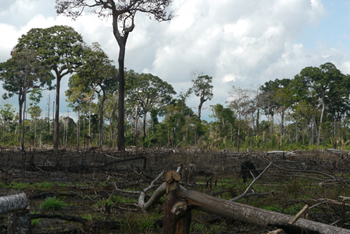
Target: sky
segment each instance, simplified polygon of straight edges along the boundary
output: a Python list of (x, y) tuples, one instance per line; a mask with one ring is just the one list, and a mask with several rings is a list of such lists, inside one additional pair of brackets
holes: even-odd
[[(204, 74), (213, 77), (214, 97), (205, 103), (202, 114), (203, 118), (209, 120), (209, 115), (212, 114), (210, 106), (219, 103), (223, 105), (229, 100), (232, 87), (255, 90), (269, 80), (292, 78), (304, 68), (310, 66), (318, 66), (330, 61), (345, 74), (350, 74), (350, 1), (346, 0), (204, 0), (173, 0), (169, 10), (173, 11), (174, 18), (170, 21), (160, 23), (139, 12), (136, 16), (135, 28), (128, 38), (125, 62), (126, 69), (132, 69), (139, 73), (151, 73), (172, 85), (178, 94), (187, 91), (192, 85), (194, 74)], [(58, 16), (55, 11), (55, 0), (1, 0), (0, 13), (0, 63), (10, 58), (10, 52), (17, 42), (18, 38), (33, 28), (45, 28), (57, 25), (69, 25), (82, 35), (84, 40), (89, 45), (97, 41), (112, 60), (117, 61), (119, 48), (113, 35), (111, 19), (101, 19), (88, 11), (75, 21), (65, 16)], [(74, 115), (67, 105), (64, 93), (67, 88), (69, 75), (63, 78), (61, 84), (61, 102), (60, 107), (61, 115)], [(52, 103), (54, 92), (45, 92), (41, 104), (45, 116), (49, 97)], [(187, 105), (197, 112), (199, 98), (192, 94), (187, 101)], [(18, 106), (16, 97), (10, 100), (0, 100), (0, 105), (7, 103)], [(0, 95), (5, 91), (0, 88)]]

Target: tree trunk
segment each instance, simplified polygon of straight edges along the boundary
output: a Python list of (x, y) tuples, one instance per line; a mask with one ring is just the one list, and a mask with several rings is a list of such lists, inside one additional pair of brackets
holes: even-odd
[(37, 135), (36, 128), (37, 130), (36, 126), (37, 120), (36, 122), (37, 118), (38, 117), (35, 117), (34, 122), (34, 147), (36, 147), (37, 143), (36, 145)]
[(202, 99), (201, 97), (200, 103), (198, 107), (198, 117), (199, 123), (201, 120), (201, 112), (204, 101), (203, 103)]
[(102, 100), (100, 102), (100, 107), (99, 105), (100, 109), (99, 111), (100, 118), (99, 125), (100, 123), (99, 129), (100, 127), (99, 145), (99, 147), (102, 147), (103, 145), (103, 111), (104, 103), (106, 99), (106, 97), (103, 93), (102, 98)]
[(286, 111), (282, 110), (281, 115), (281, 127), (280, 132), (281, 130), (280, 137), (279, 147), (281, 147), (284, 134), (284, 120), (285, 112)]
[(272, 112), (271, 117), (271, 137), (273, 135), (274, 131), (274, 115)]
[(260, 122), (259, 124), (260, 114), (260, 110), (258, 107), (257, 111), (256, 126), (257, 132), (256, 130), (256, 135), (259, 136), (260, 130), (259, 132), (260, 128), (260, 124), (259, 126)]
[(23, 111), (22, 126), (21, 141), (21, 149), (22, 151), (26, 150), (24, 149), (24, 145), (25, 129), (25, 120), (26, 104), (26, 92), (28, 91), (24, 90), (23, 95)]
[(22, 99), (23, 94), (22, 91), (23, 93), (22, 89), (21, 89), (18, 96), (19, 110), (18, 116), (19, 118), (19, 123), (18, 121), (19, 127), (22, 123), (22, 117), (23, 101), (23, 97)]
[(119, 67), (119, 86), (118, 115), (118, 124), (117, 143), (118, 151), (125, 151), (125, 147), (124, 126), (124, 98), (125, 80), (124, 69), (124, 65), (125, 47), (120, 47), (119, 57), (118, 61)]
[(117, 130), (118, 128), (117, 139), (117, 146), (119, 151), (125, 151), (125, 147), (124, 124), (124, 103), (125, 81), (125, 75), (124, 71), (125, 65), (124, 67), (125, 56), (126, 44), (128, 36), (130, 31), (132, 31), (131, 27), (129, 31), (123, 30), (124, 35), (123, 35), (119, 32), (119, 28), (118, 21), (119, 14), (117, 11), (113, 11), (113, 33), (117, 41), (119, 46), (118, 67), (119, 92), (118, 101), (118, 123)]
[(78, 109), (78, 113), (77, 128), (77, 147), (79, 151), (80, 145), (80, 109)]
[(144, 111), (143, 122), (143, 140), (147, 139), (146, 138), (146, 128), (147, 116), (147, 112)]
[(54, 129), (54, 150), (56, 151), (58, 150), (59, 142), (59, 108), (60, 98), (59, 100), (60, 94), (60, 87), (61, 77), (59, 76), (57, 76), (56, 81), (56, 101), (55, 112)]
[(136, 106), (135, 121), (135, 127), (134, 142), (135, 147), (137, 144), (137, 139), (138, 133), (137, 135), (138, 127), (138, 106)]
[[(194, 207), (195, 209), (214, 214), (227, 218), (259, 226), (263, 226), (265, 227), (269, 224), (283, 223), (287, 223), (294, 218), (291, 216), (276, 212), (261, 209), (243, 204), (230, 201), (214, 197), (194, 191), (185, 191), (181, 190), (182, 197), (191, 202), (198, 205)], [(350, 230), (337, 227), (305, 219), (300, 219), (295, 222), (296, 226), (307, 229), (317, 231), (321, 233), (350, 234)]]
[(238, 153), (240, 150), (240, 127), (241, 117), (239, 113), (238, 127), (237, 132), (237, 143)]
[(324, 92), (323, 94), (322, 101), (322, 107), (320, 119), (318, 134), (317, 141), (317, 146), (320, 146), (321, 131), (322, 129), (323, 118), (325, 107)]
[[(190, 230), (191, 214), (191, 210), (187, 208), (186, 201), (182, 200), (178, 195), (177, 190), (179, 190), (179, 186), (180, 176), (176, 171), (171, 170), (166, 173), (165, 177), (166, 183), (166, 191), (167, 195), (166, 202), (164, 209), (164, 223), (162, 233), (165, 234), (189, 234)], [(173, 209), (178, 207), (178, 209)]]
[(89, 100), (90, 104), (89, 102), (89, 125), (88, 129), (89, 131), (88, 146), (92, 145), (91, 144), (91, 123), (92, 107), (92, 94)]
[[(21, 87), (18, 97), (19, 106), (18, 121), (18, 128), (19, 130), (22, 125), (23, 109), (23, 90)], [(22, 147), (22, 145), (22, 136), (21, 134), (20, 141)], [(24, 149), (22, 148), (22, 152)]]

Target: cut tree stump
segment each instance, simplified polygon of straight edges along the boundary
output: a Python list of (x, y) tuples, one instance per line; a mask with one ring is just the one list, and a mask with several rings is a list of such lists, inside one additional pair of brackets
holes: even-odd
[(8, 234), (30, 234), (32, 233), (31, 226), (31, 215), (29, 209), (24, 210), (11, 213), (8, 216)]
[(191, 211), (188, 207), (186, 201), (178, 196), (179, 187), (179, 183), (181, 179), (180, 175), (174, 170), (171, 170), (166, 173), (165, 177), (166, 185), (166, 194), (167, 192), (166, 204), (164, 210), (164, 219), (163, 234), (190, 234)]

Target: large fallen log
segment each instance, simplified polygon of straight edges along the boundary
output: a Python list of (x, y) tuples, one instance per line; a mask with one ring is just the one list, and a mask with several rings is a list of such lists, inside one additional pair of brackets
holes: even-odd
[[(267, 227), (268, 224), (285, 223), (287, 224), (293, 217), (288, 215), (272, 211), (265, 210), (239, 203), (233, 202), (226, 200), (214, 197), (201, 193), (194, 191), (186, 190), (188, 191), (180, 190), (180, 196), (188, 201), (192, 204), (194, 203), (199, 204), (192, 208), (224, 217), (235, 220), (260, 226)], [(350, 234), (350, 230), (337, 227), (305, 219), (299, 219), (294, 225), (304, 229), (316, 231), (320, 233), (329, 234)]]
[(19, 233), (26, 233), (31, 234), (31, 224), (30, 213), (29, 209), (25, 209), (28, 207), (28, 201), (27, 197), (25, 193), (20, 194), (5, 196), (0, 197), (0, 214), (5, 214), (9, 213), (8, 218), (8, 232), (6, 232), (10, 234)]
[(13, 211), (23, 210), (28, 206), (28, 202), (27, 197), (25, 193), (22, 193), (20, 194), (5, 196), (0, 197), (0, 214), (5, 214), (9, 212), (15, 212)]

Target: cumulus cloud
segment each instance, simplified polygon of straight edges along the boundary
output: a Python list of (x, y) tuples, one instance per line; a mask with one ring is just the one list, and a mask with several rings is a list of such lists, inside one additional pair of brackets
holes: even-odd
[[(174, 0), (171, 8), (175, 16), (171, 21), (159, 23), (142, 14), (136, 14), (136, 26), (128, 39), (125, 65), (129, 69), (133, 69), (139, 72), (149, 72), (172, 84), (178, 93), (188, 89), (191, 85), (193, 71), (213, 76), (214, 96), (212, 101), (208, 103), (204, 115), (209, 113), (209, 105), (219, 103), (224, 104), (228, 99), (231, 86), (256, 89), (266, 81), (278, 78), (292, 78), (303, 68), (307, 66), (317, 66), (328, 61), (334, 63), (345, 73), (349, 73), (350, 56), (348, 44), (341, 48), (335, 45), (331, 47), (322, 44), (322, 40), (315, 35), (309, 34), (307, 40), (312, 42), (312, 48), (305, 44), (302, 36), (308, 28), (317, 28), (328, 15), (327, 10), (321, 0), (290, 0), (286, 1), (274, 0), (234, 0), (190, 0)], [(48, 27), (59, 24), (74, 26), (76, 31), (83, 35), (85, 41), (89, 44), (96, 41), (115, 62), (118, 57), (118, 47), (112, 32), (111, 19), (100, 20), (94, 15), (87, 13), (75, 21), (63, 16), (56, 16), (54, 9), (54, 1), (40, 0), (5, 0), (4, 5), (0, 11), (0, 31), (5, 33), (0, 35), (0, 62), (5, 61), (9, 56), (9, 52), (16, 43), (19, 36), (34, 27)], [(188, 101), (190, 108), (198, 105), (198, 98), (191, 96)], [(62, 85), (62, 93), (67, 86), (68, 78), (64, 78)], [(16, 14), (22, 17), (8, 17)]]

